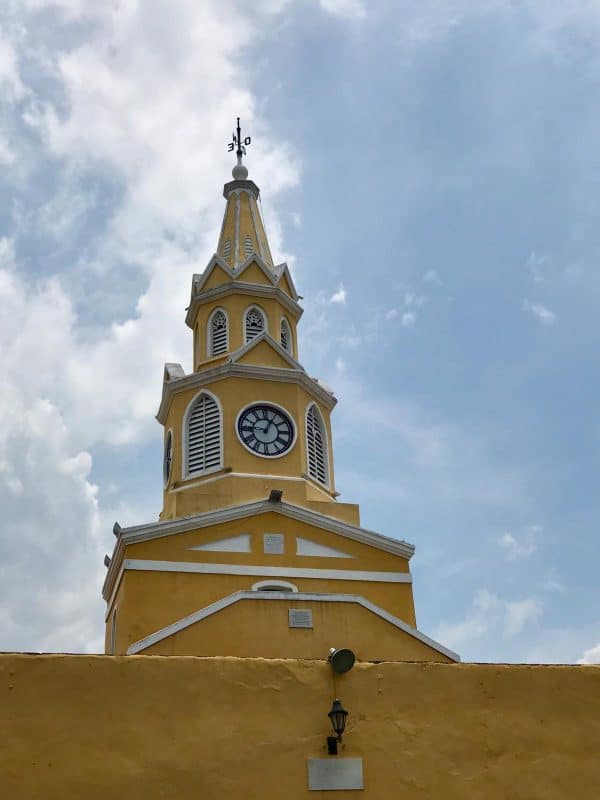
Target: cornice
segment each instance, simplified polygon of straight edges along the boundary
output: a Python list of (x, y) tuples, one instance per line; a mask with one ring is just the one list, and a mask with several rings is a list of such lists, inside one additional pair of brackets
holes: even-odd
[(248, 283), (241, 281), (233, 280), (222, 285), (193, 295), (187, 310), (185, 321), (187, 326), (193, 329), (198, 310), (201, 305), (220, 300), (224, 297), (236, 294), (276, 299), (293, 315), (297, 322), (305, 310), (278, 286), (272, 286)]
[(182, 378), (167, 381), (163, 383), (163, 394), (156, 418), (163, 425), (165, 422), (171, 398), (176, 393), (192, 388), (198, 388), (231, 377), (240, 377), (259, 380), (298, 384), (330, 410), (337, 404), (335, 396), (320, 386), (316, 380), (310, 377), (301, 369), (291, 368), (267, 367), (234, 363), (225, 363), (216, 367), (192, 373)]
[(393, 539), (373, 531), (352, 525), (310, 509), (284, 502), (274, 503), (267, 500), (261, 500), (171, 520), (160, 521), (121, 529), (107, 573), (102, 592), (104, 599), (108, 601), (120, 567), (126, 545), (178, 534), (187, 531), (273, 512), (297, 521), (302, 522), (410, 560), (415, 550), (415, 546), (403, 540)]

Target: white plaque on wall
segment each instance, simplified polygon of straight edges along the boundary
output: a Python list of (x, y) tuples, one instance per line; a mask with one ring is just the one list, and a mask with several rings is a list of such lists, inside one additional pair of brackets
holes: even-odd
[(290, 608), (288, 612), (289, 618), (289, 627), (294, 628), (313, 628), (312, 617), (312, 610), (310, 609)]
[(363, 765), (362, 758), (348, 758), (332, 757), (330, 758), (316, 758), (308, 759), (308, 782), (309, 790), (364, 790), (363, 777)]
[(284, 538), (282, 534), (266, 533), (268, 534), (264, 534), (264, 552), (270, 554), (284, 554)]

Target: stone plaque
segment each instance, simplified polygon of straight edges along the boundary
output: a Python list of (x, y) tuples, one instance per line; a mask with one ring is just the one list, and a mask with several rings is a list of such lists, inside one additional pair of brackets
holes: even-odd
[(312, 619), (312, 610), (310, 609), (290, 608), (288, 612), (289, 618), (289, 628), (313, 628)]
[(363, 765), (362, 758), (342, 758), (333, 756), (329, 758), (316, 758), (308, 759), (308, 782), (309, 790), (364, 790), (363, 779)]
[(268, 534), (264, 534), (264, 552), (270, 554), (284, 554), (284, 538), (282, 534), (266, 533)]

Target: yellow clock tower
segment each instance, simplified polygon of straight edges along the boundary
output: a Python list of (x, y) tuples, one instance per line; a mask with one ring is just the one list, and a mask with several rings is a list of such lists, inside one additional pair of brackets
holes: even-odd
[(158, 521), (129, 528), (114, 527), (116, 543), (102, 591), (106, 604), (106, 649), (108, 653), (323, 659), (336, 643), (352, 647), (359, 660), (458, 660), (458, 656), (417, 630), (409, 562), (415, 547), (400, 538), (384, 536), (361, 527), (358, 505), (340, 502), (336, 492), (330, 415), (337, 401), (328, 387), (306, 373), (299, 358), (297, 330), (302, 310), (287, 264), (274, 264), (258, 204), (259, 190), (242, 161), (245, 151), (238, 122), (236, 136), (237, 163), (223, 193), (226, 204), (217, 250), (202, 273), (193, 276), (186, 322), (193, 334), (193, 371), (186, 375), (179, 363), (166, 363), (157, 419), (164, 429), (163, 508)]

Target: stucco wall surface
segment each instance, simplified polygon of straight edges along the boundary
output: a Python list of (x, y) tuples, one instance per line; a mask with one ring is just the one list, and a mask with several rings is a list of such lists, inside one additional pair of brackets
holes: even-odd
[[(338, 676), (335, 690), (330, 667), (323, 661), (307, 661), (185, 657), (32, 656), (0, 655), (0, 795), (14, 800), (94, 798), (238, 798), (264, 800), (329, 797), (414, 798), (531, 800), (600, 797), (600, 668), (407, 663), (357, 664), (349, 674)], [(325, 756), (325, 737), (329, 733), (327, 715), (335, 691), (350, 712), (342, 756), (364, 758), (364, 792), (308, 792), (306, 775), (307, 757)]]

